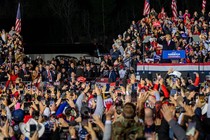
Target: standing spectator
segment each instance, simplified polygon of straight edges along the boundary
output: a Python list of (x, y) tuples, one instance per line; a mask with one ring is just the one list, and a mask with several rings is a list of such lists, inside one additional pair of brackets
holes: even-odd
[(104, 58), (104, 63), (105, 63), (110, 66), (112, 65), (112, 60), (108, 58), (110, 57), (107, 55), (105, 55)]
[(110, 49), (110, 54), (113, 62), (114, 61), (120, 56), (118, 55), (121, 55), (120, 51), (118, 50), (115, 44), (113, 44), (112, 47), (111, 51)]
[(20, 70), (19, 71), (19, 77), (24, 81), (29, 81), (30, 79), (30, 72), (26, 69), (26, 65), (23, 63)]
[(50, 67), (48, 63), (45, 68), (46, 69), (43, 73), (43, 81), (52, 83), (53, 82), (54, 82), (55, 77), (54, 73), (50, 70)]
[(76, 68), (74, 63), (72, 62), (70, 62), (70, 66), (68, 70), (68, 73), (71, 74), (72, 72), (76, 73)]
[(124, 78), (126, 73), (126, 68), (125, 70), (124, 66), (121, 65), (120, 67), (119, 74), (120, 79), (123, 79)]
[(109, 75), (108, 79), (109, 77), (109, 82), (111, 83), (116, 81), (117, 75), (115, 71), (111, 65), (109, 68)]
[(90, 66), (90, 64), (86, 64), (86, 69), (84, 73), (84, 77), (85, 76), (87, 80), (91, 80), (93, 77), (93, 72)]
[(94, 64), (96, 63), (91, 63), (90, 67), (91, 67), (93, 73), (93, 77), (96, 78), (98, 75), (98, 69), (96, 65)]
[(183, 16), (185, 20), (187, 16), (189, 19), (191, 17), (190, 14), (186, 8), (184, 15)]
[(122, 42), (119, 42), (118, 44), (118, 48), (116, 48), (120, 51), (120, 55), (123, 55), (124, 53), (124, 49), (122, 45)]
[(7, 35), (4, 29), (2, 29), (1, 35), (1, 39), (3, 42), (3, 44), (6, 44), (7, 42)]
[(67, 73), (65, 68), (61, 68), (61, 79), (59, 80), (64, 81), (66, 81), (68, 78), (68, 73)]
[(100, 65), (100, 77), (103, 77), (108, 78), (109, 74), (109, 69), (107, 65), (103, 60)]
[(10, 83), (14, 86), (15, 86), (15, 82), (18, 77), (18, 74), (14, 72), (16, 71), (13, 69), (8, 73), (7, 74), (8, 79), (5, 86), (7, 88), (8, 87)]
[(165, 19), (166, 18), (166, 14), (164, 10), (164, 8), (162, 8), (160, 13), (158, 14), (158, 18), (161, 19)]
[(82, 65), (78, 65), (76, 69), (76, 75), (77, 77), (84, 76), (84, 67)]
[(16, 33), (14, 26), (12, 26), (10, 32), (9, 30), (9, 35), (12, 36)]
[(199, 18), (198, 12), (196, 10), (193, 15), (193, 19), (197, 21)]

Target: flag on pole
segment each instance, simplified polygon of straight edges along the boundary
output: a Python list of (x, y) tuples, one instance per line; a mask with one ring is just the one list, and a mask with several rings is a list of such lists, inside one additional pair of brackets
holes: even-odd
[(16, 18), (15, 29), (16, 32), (20, 33), (21, 31), (21, 17), (20, 8), (20, 4), (19, 2), (18, 6)]
[(176, 0), (172, 0), (171, 6), (173, 17), (177, 18), (175, 17), (177, 17), (177, 7)]
[(205, 9), (206, 5), (206, 0), (203, 0), (202, 3), (202, 9), (206, 10)]
[(145, 0), (144, 7), (143, 15), (145, 16), (149, 14), (150, 12), (150, 1), (149, 0)]

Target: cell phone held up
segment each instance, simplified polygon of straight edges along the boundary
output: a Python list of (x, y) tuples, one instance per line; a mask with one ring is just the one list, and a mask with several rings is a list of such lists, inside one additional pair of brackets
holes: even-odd
[(30, 136), (31, 138), (37, 129), (37, 126), (35, 124), (31, 124), (30, 127)]
[(196, 122), (189, 122), (188, 127), (186, 133), (187, 136), (191, 136), (189, 135), (194, 136), (196, 128)]

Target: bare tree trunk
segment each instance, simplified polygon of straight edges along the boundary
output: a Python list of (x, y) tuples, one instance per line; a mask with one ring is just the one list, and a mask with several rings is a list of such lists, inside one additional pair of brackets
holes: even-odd
[(120, 31), (121, 29), (121, 25), (120, 16), (120, 12), (118, 12), (117, 20), (118, 24), (118, 28), (119, 26), (118, 30)]
[(83, 14), (83, 21), (84, 33), (86, 33), (89, 40), (91, 40), (90, 29), (90, 22), (89, 11), (84, 11)]
[(135, 10), (134, 5), (132, 8), (133, 20), (135, 19)]
[(88, 11), (87, 14), (87, 30), (89, 39), (91, 40), (90, 27), (90, 16)]
[(63, 22), (64, 28), (65, 26), (66, 31), (65, 31), (67, 35), (63, 38), (65, 38), (67, 43), (72, 43), (74, 42), (73, 35), (73, 30), (71, 24), (72, 26), (72, 19), (73, 15), (77, 9), (76, 2), (76, 0), (61, 0), (63, 1), (55, 0), (48, 0), (49, 4), (49, 5), (55, 13), (56, 14), (60, 17)]
[(102, 14), (103, 28), (103, 44), (105, 44), (105, 29), (106, 31), (105, 22), (105, 13), (104, 4), (104, 0), (102, 0)]

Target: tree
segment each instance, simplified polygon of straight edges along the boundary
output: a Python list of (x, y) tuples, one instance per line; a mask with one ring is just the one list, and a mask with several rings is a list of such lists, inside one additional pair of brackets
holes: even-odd
[(77, 5), (76, 0), (48, 0), (49, 4), (49, 6), (54, 12), (62, 21), (62, 23), (65, 28), (66, 35), (65, 42), (69, 43), (73, 43), (74, 42), (73, 37), (72, 18), (73, 20), (74, 15), (77, 10)]

